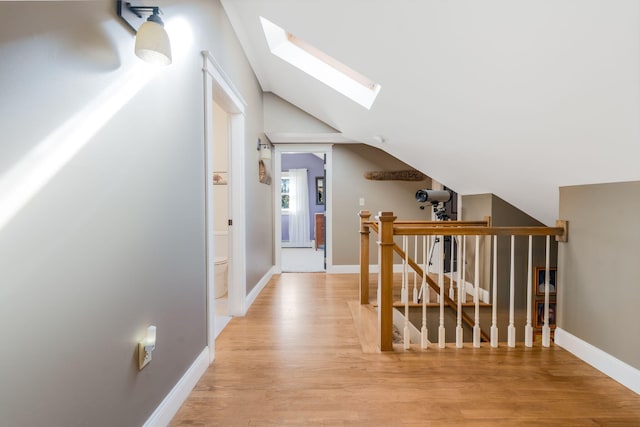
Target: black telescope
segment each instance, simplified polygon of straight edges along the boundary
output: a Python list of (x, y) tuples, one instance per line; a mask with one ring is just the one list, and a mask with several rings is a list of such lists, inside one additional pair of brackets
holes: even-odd
[(428, 202), (432, 204), (445, 203), (451, 200), (451, 192), (444, 190), (437, 190), (421, 189), (416, 192), (415, 198), (418, 202), (423, 203)]

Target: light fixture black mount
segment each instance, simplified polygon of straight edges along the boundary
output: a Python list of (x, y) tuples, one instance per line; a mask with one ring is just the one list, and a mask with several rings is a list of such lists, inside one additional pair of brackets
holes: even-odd
[(121, 0), (117, 0), (117, 14), (128, 26), (135, 35), (143, 22), (144, 24), (145, 18), (142, 14), (143, 13), (150, 15), (147, 20), (163, 25), (163, 23), (159, 16), (162, 12), (158, 6), (134, 6), (129, 2), (124, 2)]
[[(116, 0), (117, 15), (126, 23), (128, 28), (136, 35), (135, 48), (135, 54), (142, 59), (147, 62), (158, 65), (169, 65), (172, 61), (171, 47), (169, 38), (164, 28), (164, 23), (158, 14), (162, 13), (158, 6), (133, 6), (131, 3), (120, 0)], [(143, 14), (150, 16), (145, 20)]]

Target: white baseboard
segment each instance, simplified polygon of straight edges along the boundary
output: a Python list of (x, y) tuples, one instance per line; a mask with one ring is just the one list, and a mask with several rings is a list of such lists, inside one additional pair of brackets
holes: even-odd
[(254, 287), (245, 300), (243, 314), (244, 316), (257, 297), (271, 279), (274, 274), (275, 270), (275, 266), (272, 266), (267, 272)]
[(640, 395), (640, 370), (633, 367), (590, 344), (560, 328), (555, 328), (554, 342), (574, 355), (636, 393)]
[(281, 247), (284, 248), (313, 248), (314, 246), (315, 241), (312, 241), (308, 243), (301, 245), (296, 243), (292, 243), (283, 241), (282, 243), (281, 241)]
[(330, 274), (357, 274), (361, 271), (359, 265), (330, 265), (332, 266), (327, 266), (327, 273)]
[(156, 409), (145, 423), (143, 427), (163, 427), (168, 425), (189, 395), (201, 377), (209, 366), (209, 350), (207, 346), (205, 348)]

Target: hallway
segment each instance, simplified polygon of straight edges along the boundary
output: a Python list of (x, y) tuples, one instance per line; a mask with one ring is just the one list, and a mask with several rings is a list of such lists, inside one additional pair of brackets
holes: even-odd
[(357, 275), (336, 275), (305, 273), (275, 275), (244, 317), (234, 317), (216, 341), (216, 360), (203, 376), (172, 422), (172, 426), (436, 426), (447, 425), (492, 426), (535, 425), (623, 426), (640, 425), (640, 397), (558, 347), (525, 349), (520, 342), (515, 349), (499, 348), (430, 349), (424, 352), (399, 352), (388, 354), (362, 354), (347, 302), (357, 300)]
[(324, 272), (324, 253), (323, 249), (317, 250), (313, 248), (292, 248), (284, 247), (281, 249), (282, 257), (282, 272)]

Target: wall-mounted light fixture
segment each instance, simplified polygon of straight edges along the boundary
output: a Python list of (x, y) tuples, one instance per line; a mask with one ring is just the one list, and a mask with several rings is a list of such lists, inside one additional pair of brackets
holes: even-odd
[[(161, 12), (160, 8), (156, 6), (133, 6), (131, 3), (120, 0), (116, 0), (117, 13), (122, 19), (136, 35), (135, 50), (135, 54), (140, 58), (149, 63), (160, 65), (169, 65), (172, 61), (171, 48), (169, 38), (164, 28), (163, 22), (159, 16)], [(143, 14), (150, 14), (145, 22), (142, 13)], [(140, 21), (144, 21), (140, 26)]]
[(271, 159), (271, 147), (269, 143), (262, 143), (261, 139), (259, 137), (257, 145), (257, 149), (260, 153), (260, 159), (266, 160)]
[(142, 370), (152, 359), (152, 352), (154, 351), (156, 343), (156, 326), (151, 325), (147, 329), (146, 335), (144, 339), (140, 341), (138, 346), (139, 364), (139, 370)]

